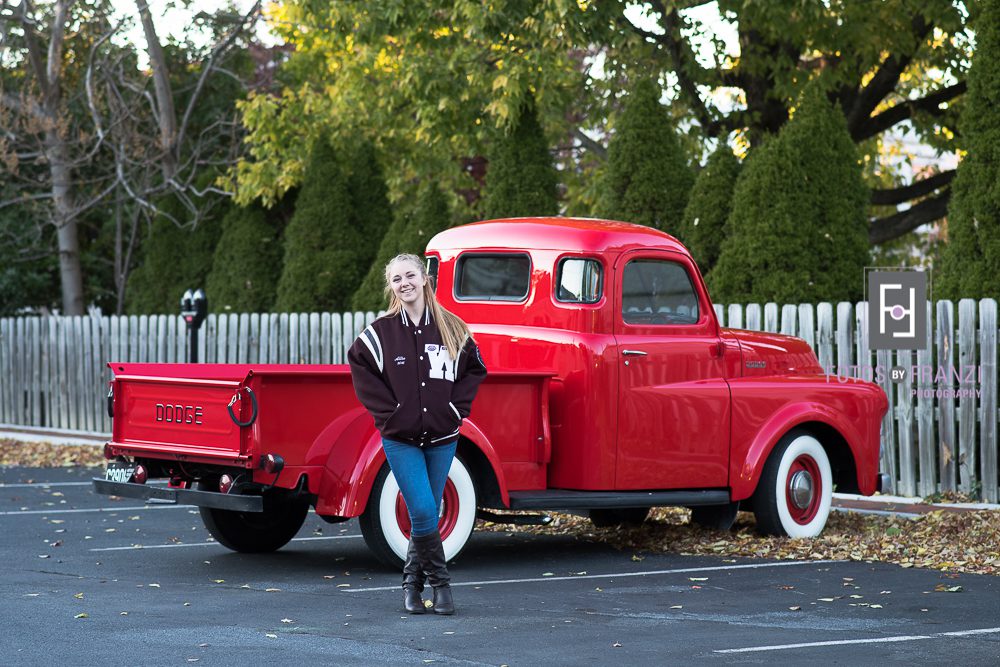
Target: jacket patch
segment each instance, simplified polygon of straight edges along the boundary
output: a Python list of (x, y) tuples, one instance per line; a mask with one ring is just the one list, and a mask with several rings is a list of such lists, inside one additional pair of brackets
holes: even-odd
[(406, 361), (406, 357), (404, 356), (398, 356), (395, 358), (395, 362), (397, 366), (404, 365)]
[(425, 353), (430, 363), (429, 377), (435, 379), (442, 379), (455, 382), (455, 361), (448, 352), (446, 347), (442, 345), (430, 344), (425, 344)]

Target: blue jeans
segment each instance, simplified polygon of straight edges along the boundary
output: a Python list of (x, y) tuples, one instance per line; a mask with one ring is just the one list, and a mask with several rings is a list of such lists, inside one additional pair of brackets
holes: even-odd
[(383, 438), (382, 443), (386, 457), (406, 503), (411, 525), (411, 536), (422, 536), (434, 533), (438, 529), (440, 508), (444, 489), (452, 461), (456, 453), (457, 442), (423, 448), (390, 440)]

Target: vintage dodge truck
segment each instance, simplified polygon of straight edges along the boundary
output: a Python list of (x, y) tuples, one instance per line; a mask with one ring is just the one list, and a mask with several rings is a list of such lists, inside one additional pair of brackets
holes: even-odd
[[(470, 324), (489, 370), (461, 436), (444, 497), (440, 527), (450, 559), (469, 541), (477, 517), (525, 522), (545, 519), (536, 513), (496, 514), (508, 510), (587, 512), (597, 525), (642, 521), (652, 506), (690, 506), (694, 523), (725, 530), (733, 524), (738, 508), (754, 511), (760, 532), (797, 537), (816, 536), (826, 524), (833, 489), (871, 495), (885, 484), (878, 470), (880, 422), (888, 403), (882, 389), (869, 382), (828, 378), (806, 342), (789, 336), (721, 328), (697, 266), (681, 243), (661, 231), (621, 222), (560, 218), (530, 218), (482, 222), (449, 229), (431, 239), (425, 254), (440, 302)], [(97, 492), (198, 505), (207, 529), (221, 545), (239, 551), (270, 551), (284, 546), (300, 528), (310, 508), (330, 523), (358, 516), (365, 541), (378, 559), (397, 566), (406, 552), (409, 526), (405, 506), (384, 456), (373, 420), (355, 397), (347, 365), (247, 365), (114, 363), (107, 407), (114, 417), (106, 477), (93, 480)]]

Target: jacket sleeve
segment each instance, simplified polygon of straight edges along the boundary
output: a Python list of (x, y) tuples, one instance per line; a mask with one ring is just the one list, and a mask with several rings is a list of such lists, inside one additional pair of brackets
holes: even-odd
[(369, 325), (354, 342), (348, 352), (348, 358), (354, 389), (359, 400), (372, 415), (379, 429), (398, 407), (398, 403), (391, 389), (386, 383), (382, 375), (383, 357), (381, 345), (377, 333)]
[(456, 379), (453, 385), (451, 402), (458, 411), (462, 419), (466, 418), (471, 411), (472, 404), (481, 383), (487, 375), (487, 369), (482, 360), (479, 349), (474, 340), (470, 338), (466, 343), (460, 355), (457, 366)]

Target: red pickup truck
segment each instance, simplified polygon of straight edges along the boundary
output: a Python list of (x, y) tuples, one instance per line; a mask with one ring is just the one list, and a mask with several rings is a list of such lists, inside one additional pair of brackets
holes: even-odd
[[(888, 403), (880, 387), (864, 381), (830, 381), (806, 342), (789, 336), (720, 328), (699, 270), (681, 242), (658, 230), (619, 222), (560, 218), (529, 218), (476, 223), (446, 230), (432, 239), (425, 252), (440, 302), (470, 324), (489, 370), (461, 436), (444, 497), (440, 528), (450, 559), (469, 541), (477, 516), (494, 519), (504, 510), (561, 510), (587, 512), (598, 525), (642, 521), (651, 506), (688, 506), (696, 523), (727, 530), (740, 508), (754, 511), (760, 532), (797, 537), (817, 536), (828, 518), (832, 489), (871, 495), (886, 483), (878, 471), (880, 422)], [(406, 510), (382, 451), (373, 420), (355, 398), (347, 365), (114, 364), (108, 406), (114, 417), (106, 477), (93, 480), (97, 492), (199, 505), (205, 525), (218, 542), (236, 551), (271, 551), (285, 545), (299, 530), (310, 507), (330, 523), (358, 516), (365, 541), (378, 559), (396, 566), (405, 554), (409, 528)], [(514, 521), (544, 520), (530, 513), (514, 515)]]

